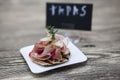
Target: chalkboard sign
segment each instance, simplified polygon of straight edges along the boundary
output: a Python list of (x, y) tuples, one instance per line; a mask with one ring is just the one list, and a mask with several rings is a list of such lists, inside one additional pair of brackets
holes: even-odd
[(55, 26), (55, 28), (67, 29), (71, 29), (84, 30), (91, 30), (92, 20), (92, 9), (93, 5), (91, 4), (80, 4), (64, 3), (47, 3), (46, 8), (46, 26), (49, 25)]

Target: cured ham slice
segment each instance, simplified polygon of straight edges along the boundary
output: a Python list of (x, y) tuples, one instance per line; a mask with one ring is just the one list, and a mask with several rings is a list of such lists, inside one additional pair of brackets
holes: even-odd
[(64, 37), (60, 35), (56, 35), (56, 39), (52, 41), (47, 37), (48, 38), (39, 39), (41, 40), (36, 43), (35, 44), (33, 49), (29, 54), (29, 55), (33, 62), (35, 62), (42, 65), (50, 65), (62, 63), (68, 61), (70, 54), (69, 50), (65, 44), (63, 40)]
[(58, 61), (62, 61), (62, 54), (60, 49), (56, 49), (55, 54), (53, 57), (53, 59), (57, 60)]

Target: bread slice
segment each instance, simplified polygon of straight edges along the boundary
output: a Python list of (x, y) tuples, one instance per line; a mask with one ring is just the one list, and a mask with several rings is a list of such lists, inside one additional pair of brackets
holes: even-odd
[(63, 55), (61, 56), (63, 56), (63, 60), (61, 61), (51, 60), (51, 59), (43, 61), (41, 60), (32, 60), (33, 62), (39, 64), (43, 66), (50, 66), (59, 64), (64, 63), (68, 61), (70, 56), (70, 52), (69, 54)]

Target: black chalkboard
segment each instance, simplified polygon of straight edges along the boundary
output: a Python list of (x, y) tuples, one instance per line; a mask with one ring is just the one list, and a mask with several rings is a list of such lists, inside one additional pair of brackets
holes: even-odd
[(66, 29), (70, 29), (85, 30), (91, 30), (92, 20), (92, 9), (93, 5), (91, 4), (81, 4), (65, 3), (47, 3), (46, 6), (46, 26), (49, 25), (51, 25), (55, 27), (55, 28)]

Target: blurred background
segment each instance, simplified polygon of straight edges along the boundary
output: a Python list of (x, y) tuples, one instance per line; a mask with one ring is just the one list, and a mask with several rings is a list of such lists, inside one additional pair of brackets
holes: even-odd
[[(104, 37), (101, 35), (106, 35), (107, 33), (106, 34), (102, 33), (102, 31), (106, 31), (109, 32), (117, 28), (118, 29), (120, 29), (120, 10), (119, 12), (120, 4), (119, 6), (120, 1), (118, 0), (80, 0), (0, 0), (0, 45), (1, 43), (0, 49), (3, 48), (10, 48), (8, 49), (15, 48), (13, 49), (17, 48), (18, 49), (23, 46), (27, 45), (32, 44), (41, 37), (45, 36), (45, 32), (43, 32), (45, 28), (46, 20), (46, 2), (50, 2), (75, 3), (92, 3), (93, 5), (93, 10), (92, 29), (92, 34), (95, 34), (96, 30), (97, 31), (103, 34), (99, 34), (96, 36), (93, 37), (97, 39), (97, 36), (99, 36), (99, 38), (109, 39), (111, 37)], [(85, 34), (91, 34), (90, 32), (78, 31), (77, 30), (74, 32), (81, 35), (81, 37), (88, 36)], [(64, 31), (64, 30), (60, 30), (59, 33), (65, 32)], [(72, 30), (73, 32), (75, 31), (73, 30)], [(70, 31), (69, 29), (68, 31)], [(12, 44), (12, 48), (11, 46)], [(13, 45), (14, 44), (16, 45)]]

